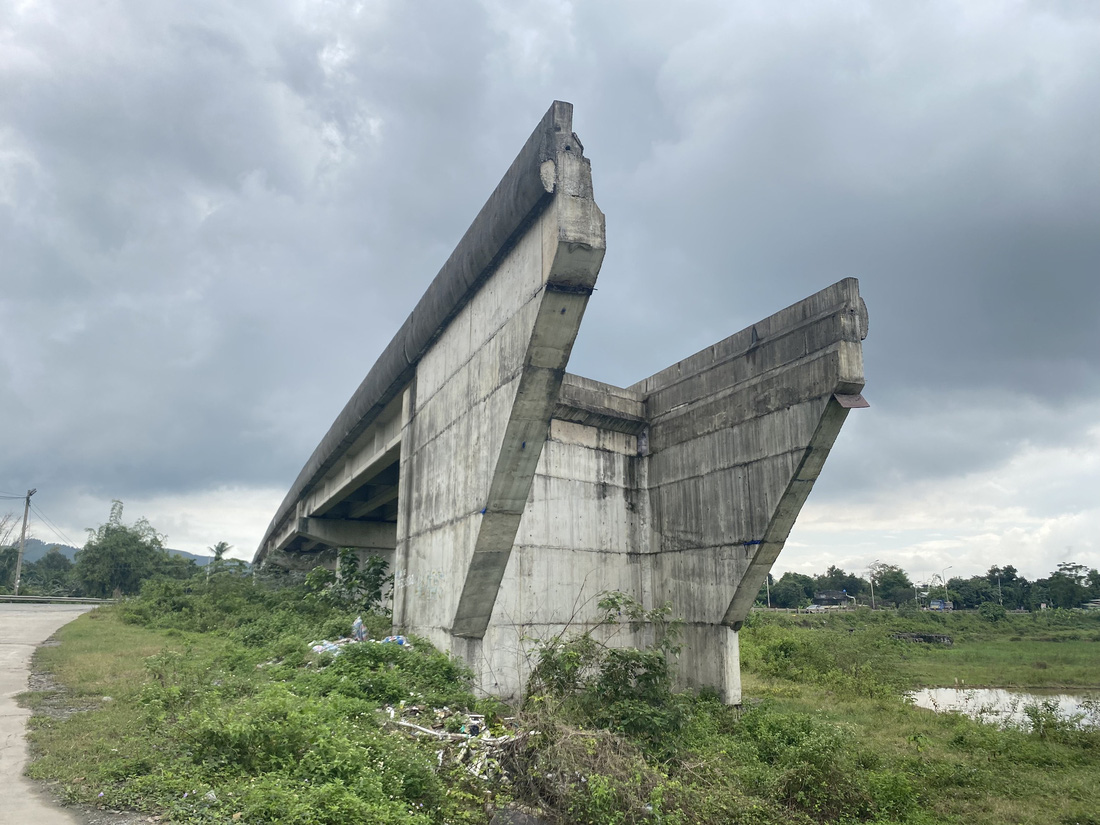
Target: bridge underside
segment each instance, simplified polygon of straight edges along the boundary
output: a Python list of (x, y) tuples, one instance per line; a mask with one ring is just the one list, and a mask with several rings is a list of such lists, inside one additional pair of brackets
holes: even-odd
[(685, 686), (713, 686), (730, 702), (741, 701), (737, 633), (814, 483), (850, 408), (864, 406), (861, 340), (867, 335), (867, 313), (854, 278), (842, 281), (626, 389), (567, 374), (566, 365), (606, 249), (602, 214), (593, 200), (589, 163), (572, 128), (570, 106), (554, 103), (431, 286), (316, 450), (280, 508), (256, 555), (257, 561), (301, 569), (333, 563), (338, 546), (385, 556), (394, 571), (393, 623), (467, 659), (486, 692), (508, 697), (520, 691), (528, 671), (528, 641), (590, 622), (599, 592), (625, 591), (650, 608), (668, 601), (687, 626), (679, 670)]

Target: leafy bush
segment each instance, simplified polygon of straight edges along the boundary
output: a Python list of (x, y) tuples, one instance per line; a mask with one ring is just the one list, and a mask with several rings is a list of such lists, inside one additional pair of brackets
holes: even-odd
[(392, 592), (393, 576), (386, 573), (388, 565), (384, 559), (376, 555), (368, 558), (364, 565), (360, 563), (358, 552), (351, 548), (341, 548), (338, 552), (338, 572), (334, 573), (322, 567), (317, 567), (306, 576), (305, 584), (311, 598), (331, 606), (364, 612), (384, 612), (383, 606)]
[(472, 675), (466, 666), (454, 658), (436, 650), (425, 640), (413, 637), (413, 649), (394, 644), (362, 643), (345, 647), (323, 670), (299, 674), (295, 681), (301, 688), (319, 696), (336, 695), (362, 698), (376, 703), (395, 704), (404, 701), (435, 707), (473, 709), (477, 702), (471, 691)]
[(738, 735), (755, 750), (756, 761), (767, 768), (742, 772), (756, 792), (819, 820), (841, 819), (865, 820), (884, 816), (903, 817), (917, 807), (918, 795), (904, 774), (883, 769), (877, 757), (860, 749), (853, 739), (853, 733), (804, 713), (782, 713), (765, 704), (744, 713)]
[(978, 609), (979, 615), (985, 620), (996, 623), (1004, 620), (1007, 616), (1007, 612), (1004, 607), (999, 604), (992, 602), (983, 602)]
[[(575, 721), (644, 739), (653, 747), (667, 747), (680, 729), (684, 714), (683, 702), (674, 694), (670, 660), (679, 650), (678, 640), (683, 623), (669, 618), (671, 608), (667, 605), (647, 611), (635, 600), (619, 591), (603, 593), (597, 605), (603, 614), (591, 629), (568, 637), (561, 634), (535, 647), (536, 664), (528, 681), (526, 707), (549, 700)], [(653, 628), (656, 642), (645, 648), (613, 647), (596, 636), (619, 624), (623, 616), (636, 634), (644, 628)]]
[(80, 594), (96, 597), (108, 597), (116, 593), (127, 595), (137, 593), (145, 582), (155, 577), (188, 578), (196, 572), (197, 568), (193, 561), (169, 554), (164, 545), (164, 536), (156, 531), (146, 519), (140, 519), (132, 525), (122, 523), (123, 503), (115, 499), (112, 504), (109, 520), (95, 530), (88, 529), (89, 536), (85, 546), (76, 553), (71, 578)]

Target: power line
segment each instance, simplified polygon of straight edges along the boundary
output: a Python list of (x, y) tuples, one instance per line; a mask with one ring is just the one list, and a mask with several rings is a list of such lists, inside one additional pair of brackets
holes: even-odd
[(32, 502), (31, 509), (54, 534), (59, 538), (68, 546), (77, 547), (77, 545), (61, 531), (59, 527), (55, 524)]

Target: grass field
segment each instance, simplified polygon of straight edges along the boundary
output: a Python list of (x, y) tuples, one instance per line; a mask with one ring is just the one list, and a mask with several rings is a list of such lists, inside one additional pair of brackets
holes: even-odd
[(969, 686), (1083, 689), (1100, 690), (1100, 643), (1093, 641), (1048, 642), (1025, 640), (1017, 641), (994, 640), (983, 642), (961, 642), (951, 648), (938, 649), (933, 646), (912, 646), (896, 664), (899, 674), (912, 686), (950, 686), (959, 681)]
[[(1100, 613), (1052, 611), (1047, 614), (1010, 614), (1000, 622), (989, 622), (972, 613), (936, 614), (861, 610), (820, 616), (754, 613), (742, 636), (743, 656), (750, 663), (759, 657), (756, 648), (788, 633), (792, 644), (821, 650), (849, 669), (867, 663), (898, 689), (957, 685), (1051, 689), (1100, 690)], [(907, 633), (943, 634), (952, 638), (952, 646), (900, 641), (893, 636)], [(804, 662), (818, 661), (812, 650), (801, 657)]]
[(1096, 825), (1100, 822), (1100, 756), (1095, 735), (1074, 741), (1053, 741), (1022, 732), (981, 725), (954, 714), (938, 714), (914, 708), (892, 697), (876, 699), (854, 698), (800, 684), (747, 675), (744, 684), (746, 696), (767, 700), (782, 712), (810, 714), (834, 724), (886, 764), (896, 765), (920, 790), (921, 806), (931, 822), (960, 823), (1048, 823)]
[[(903, 691), (918, 685), (951, 684), (1083, 688), (1100, 684), (1100, 617), (1077, 614), (1015, 616), (991, 623), (972, 615), (899, 615), (883, 611), (821, 616), (753, 615), (741, 633), (745, 710), (725, 708), (711, 699), (623, 691), (601, 700), (594, 716), (548, 697), (504, 723), (508, 710), (475, 701), (460, 669), (429, 649), (356, 646), (361, 655), (328, 660), (307, 654), (306, 643), (347, 625), (348, 615), (293, 598), (254, 593), (244, 582), (182, 591), (175, 584), (144, 600), (87, 614), (59, 631), (60, 646), (40, 648), (36, 661), (65, 689), (32, 694), (32, 776), (53, 782), (69, 800), (141, 810), (177, 823), (488, 823), (492, 809), (519, 799), (565, 821), (593, 825), (761, 823), (1042, 823), (1100, 825), (1100, 735), (1049, 718), (1042, 734), (979, 724), (960, 716), (917, 710), (902, 700)], [(462, 743), (416, 740), (387, 724), (378, 708), (410, 696), (418, 705), (482, 711), (495, 734), (540, 729), (511, 752), (511, 774), (498, 768), (471, 773), (471, 752)], [(949, 648), (897, 640), (895, 633), (947, 633), (955, 643)]]

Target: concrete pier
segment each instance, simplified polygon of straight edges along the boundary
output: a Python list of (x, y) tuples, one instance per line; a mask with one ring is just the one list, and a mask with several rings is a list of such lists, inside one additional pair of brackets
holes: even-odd
[(518, 695), (528, 674), (530, 641), (591, 622), (599, 593), (621, 589), (651, 608), (667, 601), (687, 625), (679, 671), (685, 687), (712, 686), (731, 704), (741, 701), (737, 632), (784, 543), (850, 409), (863, 406), (862, 342), (869, 322), (855, 279), (845, 279), (626, 389), (564, 372), (605, 253), (604, 219), (593, 198), (590, 165), (572, 128), (572, 106), (554, 102), (425, 294), (312, 455), (280, 507), (256, 553), (256, 561), (303, 569), (333, 562), (337, 546), (387, 557), (395, 574), (394, 627), (426, 636), (471, 664), (484, 691), (506, 697)]

